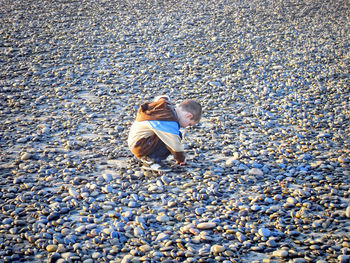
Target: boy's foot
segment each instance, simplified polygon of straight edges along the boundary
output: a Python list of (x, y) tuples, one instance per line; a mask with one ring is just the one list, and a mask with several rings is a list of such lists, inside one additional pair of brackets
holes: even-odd
[(154, 163), (154, 161), (148, 157), (145, 157), (141, 159), (141, 161), (143, 165), (150, 165)]
[(168, 172), (172, 170), (169, 166), (163, 163), (154, 163), (148, 164), (144, 163), (142, 167), (142, 168), (146, 170), (150, 170), (160, 172)]

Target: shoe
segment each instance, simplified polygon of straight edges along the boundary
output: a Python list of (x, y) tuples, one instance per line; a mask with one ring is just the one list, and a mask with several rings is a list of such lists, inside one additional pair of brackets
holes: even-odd
[(160, 172), (168, 172), (172, 170), (169, 166), (163, 163), (157, 163), (147, 164), (143, 163), (145, 164), (141, 167), (146, 170), (150, 170)]
[(148, 157), (145, 157), (141, 159), (142, 164), (146, 165), (150, 165), (156, 162), (153, 161), (153, 160)]

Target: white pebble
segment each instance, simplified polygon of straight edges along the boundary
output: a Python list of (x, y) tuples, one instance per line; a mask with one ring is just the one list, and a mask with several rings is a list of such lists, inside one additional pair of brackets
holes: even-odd
[(284, 258), (288, 256), (288, 251), (286, 250), (279, 249), (281, 250), (277, 250), (273, 252), (273, 256), (277, 257), (281, 257)]

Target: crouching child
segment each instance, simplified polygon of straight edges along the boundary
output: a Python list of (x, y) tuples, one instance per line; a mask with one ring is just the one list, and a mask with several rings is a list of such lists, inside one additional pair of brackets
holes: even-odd
[(183, 166), (186, 162), (186, 158), (183, 144), (181, 143), (182, 135), (179, 128), (185, 128), (189, 126), (193, 126), (199, 123), (202, 113), (202, 108), (200, 104), (193, 100), (186, 100), (177, 105), (173, 105), (168, 96), (159, 96), (152, 102), (146, 102), (139, 107), (136, 118), (130, 129), (128, 140), (128, 145), (130, 150), (136, 157), (142, 161), (143, 168), (153, 170), (166, 172), (171, 170), (170, 166), (163, 162), (171, 153), (178, 164)]

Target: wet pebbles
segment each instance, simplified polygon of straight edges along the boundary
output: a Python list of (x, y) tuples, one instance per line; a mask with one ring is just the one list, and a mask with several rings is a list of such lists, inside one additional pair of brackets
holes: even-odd
[[(349, 153), (349, 1), (103, 1), (16, 1), (3, 1), (0, 8), (0, 235), (0, 262), (296, 262), (350, 262)], [(166, 92), (176, 101), (188, 98), (198, 99), (204, 106), (204, 114), (201, 124), (185, 132), (184, 137), (188, 159), (186, 170), (173, 171), (163, 176), (141, 171), (127, 149), (126, 138), (137, 107), (141, 102)]]

